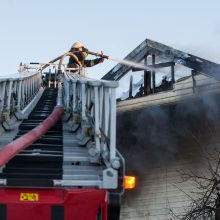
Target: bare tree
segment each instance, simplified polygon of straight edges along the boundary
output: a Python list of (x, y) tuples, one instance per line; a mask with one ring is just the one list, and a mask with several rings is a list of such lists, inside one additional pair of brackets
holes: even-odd
[(206, 159), (207, 165), (204, 172), (198, 172), (191, 170), (180, 170), (179, 172), (182, 180), (181, 182), (191, 181), (195, 185), (195, 189), (192, 193), (188, 193), (183, 190), (177, 185), (178, 189), (182, 191), (188, 198), (190, 203), (187, 209), (181, 214), (175, 214), (175, 210), (171, 210), (171, 214), (174, 219), (189, 220), (196, 220), (200, 219), (205, 220), (220, 220), (220, 152), (215, 152), (214, 154), (206, 153)]

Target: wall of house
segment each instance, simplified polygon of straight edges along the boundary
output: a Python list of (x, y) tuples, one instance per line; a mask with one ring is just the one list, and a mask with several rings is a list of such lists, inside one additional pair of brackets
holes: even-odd
[(191, 170), (199, 174), (208, 175), (207, 166), (210, 151), (216, 155), (216, 151), (220, 150), (220, 112), (219, 93), (214, 93), (204, 96), (198, 96), (169, 104), (162, 104), (154, 107), (149, 106), (141, 110), (124, 112), (117, 115), (117, 146), (124, 157), (126, 161), (126, 173), (137, 176), (138, 180), (136, 189), (131, 191), (127, 191), (123, 197), (122, 204), (121, 219), (126, 220), (132, 219), (139, 220), (166, 220), (171, 219), (171, 211), (177, 214), (184, 212), (184, 208), (190, 206), (190, 200), (186, 194), (196, 190), (194, 181), (181, 182), (182, 176), (181, 171), (187, 172)]

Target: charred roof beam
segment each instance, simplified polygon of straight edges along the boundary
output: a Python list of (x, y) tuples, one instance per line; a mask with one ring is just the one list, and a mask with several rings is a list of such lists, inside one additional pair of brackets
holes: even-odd
[[(144, 59), (144, 57), (148, 54), (152, 54), (161, 58), (165, 58), (171, 62), (175, 62), (176, 63), (195, 70), (202, 73), (206, 74), (215, 78), (220, 81), (220, 65), (218, 64), (190, 54), (177, 50), (173, 48), (157, 42), (152, 40), (146, 39), (130, 53), (123, 59), (128, 60), (130, 60), (134, 62), (139, 62)], [(130, 66), (128, 66), (121, 64), (117, 64), (114, 68), (107, 73), (102, 79), (109, 80), (119, 80), (125, 75), (132, 69)]]

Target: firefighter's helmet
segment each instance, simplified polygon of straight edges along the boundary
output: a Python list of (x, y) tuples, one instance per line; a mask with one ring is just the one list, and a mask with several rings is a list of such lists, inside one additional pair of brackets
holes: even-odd
[(75, 42), (72, 46), (71, 48), (74, 49), (78, 49), (84, 47), (84, 45), (80, 42)]

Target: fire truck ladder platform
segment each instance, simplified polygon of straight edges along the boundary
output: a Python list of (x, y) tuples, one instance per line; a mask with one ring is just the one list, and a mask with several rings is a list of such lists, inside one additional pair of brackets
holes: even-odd
[[(3, 166), (1, 167), (0, 180), (0, 184), (4, 186), (17, 187), (61, 187), (84, 188), (111, 189), (118, 189), (123, 190), (123, 178), (119, 184), (118, 179), (119, 175), (123, 175), (123, 169), (116, 170), (112, 168), (110, 162), (106, 159), (102, 158), (101, 154), (97, 153), (96, 146), (97, 138), (84, 137), (85, 130), (89, 133), (89, 128), (83, 127), (82, 123), (74, 123), (70, 120), (63, 120), (61, 118), (47, 132), (29, 146), (18, 153)], [(18, 132), (12, 140), (16, 140), (35, 128), (45, 121), (57, 106), (58, 94), (58, 88), (52, 88), (46, 87), (39, 100), (27, 119), (22, 120), (18, 128)], [(63, 118), (69, 117), (68, 113), (66, 117), (64, 114)], [(120, 156), (119, 152), (116, 152), (117, 156)]]
[[(53, 127), (44, 135), (38, 140), (17, 155), (7, 163), (0, 174), (1, 179), (5, 179), (7, 183), (7, 186), (20, 186), (43, 187), (49, 187), (63, 183), (68, 185), (69, 184), (77, 186), (101, 186), (100, 177), (102, 174), (103, 166), (99, 164), (93, 164), (91, 165), (87, 148), (78, 144), (76, 139), (73, 139), (73, 135), (69, 135), (67, 131), (63, 134), (63, 123), (60, 119), (54, 127)], [(52, 111), (56, 105), (57, 89), (53, 88), (47, 88), (36, 106), (27, 119), (23, 120), (19, 127), (19, 131), (14, 139), (18, 138), (37, 126), (44, 120), (45, 120)], [(67, 130), (67, 124), (64, 128), (64, 130)]]

